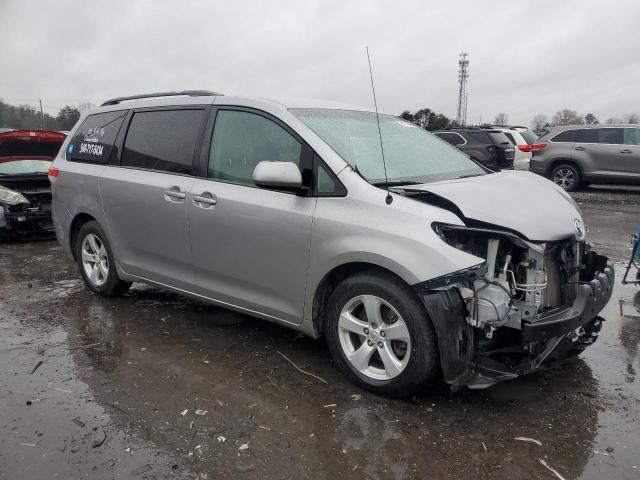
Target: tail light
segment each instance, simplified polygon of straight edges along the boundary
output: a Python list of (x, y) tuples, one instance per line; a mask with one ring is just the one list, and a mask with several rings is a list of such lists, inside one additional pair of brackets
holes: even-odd
[(545, 148), (547, 144), (541, 143), (539, 144), (532, 144), (530, 145), (526, 144), (518, 145), (518, 149), (523, 152), (527, 152), (527, 153), (541, 150)]
[(51, 166), (48, 171), (48, 178), (52, 184), (59, 175), (59, 170), (57, 167), (53, 166)]

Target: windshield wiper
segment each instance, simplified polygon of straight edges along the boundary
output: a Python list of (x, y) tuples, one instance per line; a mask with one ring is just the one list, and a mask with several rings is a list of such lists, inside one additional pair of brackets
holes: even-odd
[(456, 177), (456, 179), (460, 179), (473, 177), (480, 176), (484, 175), (484, 173), (475, 173), (477, 174), (472, 174), (464, 175)]
[(372, 185), (377, 187), (382, 186), (388, 186), (390, 187), (408, 185), (418, 185), (424, 183), (422, 182), (405, 180), (403, 181), (387, 181), (389, 182), (383, 181), (373, 182), (371, 183)]

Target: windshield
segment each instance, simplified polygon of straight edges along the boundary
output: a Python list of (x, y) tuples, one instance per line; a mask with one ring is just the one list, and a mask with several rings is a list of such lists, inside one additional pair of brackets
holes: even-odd
[(48, 170), (52, 163), (51, 161), (43, 160), (16, 160), (7, 162), (0, 163), (0, 175), (13, 175), (38, 173), (48, 173)]
[[(388, 178), (390, 183), (422, 183), (485, 174), (484, 170), (466, 156), (443, 140), (412, 124), (390, 115), (380, 115), (380, 124)], [(291, 109), (292, 113), (310, 128), (340, 155), (349, 164), (371, 183), (384, 183), (384, 174), (376, 116), (374, 112), (367, 112), (327, 109)]]

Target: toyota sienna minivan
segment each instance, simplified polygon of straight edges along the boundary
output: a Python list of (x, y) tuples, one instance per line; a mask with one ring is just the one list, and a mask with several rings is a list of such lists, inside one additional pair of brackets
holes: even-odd
[(374, 110), (320, 101), (281, 101), (232, 97), (205, 91), (185, 91), (117, 98), (83, 114), (48, 173), (53, 185), (53, 215), (58, 241), (75, 261), (88, 288), (106, 298), (124, 294), (132, 282), (143, 282), (296, 329), (314, 338), (325, 336), (335, 363), (357, 384), (380, 394), (402, 396), (412, 394), (440, 375), (454, 388), (480, 388), (533, 371), (580, 353), (595, 340), (602, 323), (598, 314), (611, 296), (615, 274), (609, 261), (585, 244), (585, 228), (580, 211), (567, 193), (549, 181), (529, 172), (491, 172), (427, 131), (390, 115), (380, 114), (380, 137)]

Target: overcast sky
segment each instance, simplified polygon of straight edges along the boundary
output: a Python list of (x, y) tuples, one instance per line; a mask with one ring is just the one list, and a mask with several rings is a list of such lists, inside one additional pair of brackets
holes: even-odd
[(465, 50), (471, 55), (467, 122), (492, 121), (497, 113), (506, 112), (511, 123), (528, 125), (536, 113), (551, 115), (561, 108), (571, 108), (583, 114), (591, 112), (601, 119), (640, 111), (640, 1), (476, 1), (434, 2), (424, 1), (241, 1), (60, 1), (0, 0), (0, 97), (11, 104), (35, 103), (41, 97), (48, 112), (55, 113), (63, 104), (97, 103), (114, 96), (173, 89), (213, 89), (223, 93), (267, 97), (297, 97), (329, 99), (359, 105), (372, 106), (365, 47), (370, 46), (379, 105), (382, 111), (395, 114), (425, 107), (456, 117), (458, 53)]

